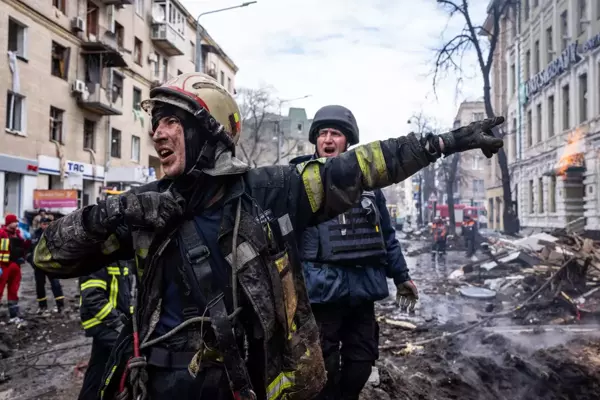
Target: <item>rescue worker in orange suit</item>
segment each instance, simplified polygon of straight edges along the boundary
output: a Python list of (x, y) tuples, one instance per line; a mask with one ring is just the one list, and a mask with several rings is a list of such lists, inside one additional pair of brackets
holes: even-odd
[(135, 277), (135, 272), (132, 261), (118, 261), (79, 280), (81, 297), (80, 315), (86, 337), (93, 337), (91, 354), (78, 400), (96, 400), (102, 383), (102, 377), (113, 347), (126, 321), (132, 315), (133, 309), (131, 293)]
[(0, 266), (2, 269), (2, 276), (0, 276), (0, 299), (2, 298), (5, 288), (7, 289), (7, 294), (10, 323), (18, 323), (22, 321), (19, 315), (18, 298), (18, 293), (22, 277), (20, 265), (23, 263), (27, 244), (18, 228), (18, 219), (16, 215), (12, 214), (7, 214), (5, 218), (5, 224), (0, 230)]
[(475, 254), (476, 250), (476, 246), (475, 241), (477, 234), (477, 229), (475, 221), (469, 216), (464, 217), (463, 230), (463, 235), (465, 239), (466, 253), (467, 257), (471, 257)]
[[(358, 202), (346, 213), (313, 227), (308, 227), (303, 235), (301, 252), (307, 289), (313, 312), (320, 329), (321, 343), (328, 379), (324, 389), (316, 399), (323, 400), (357, 400), (371, 373), (374, 362), (378, 359), (379, 329), (375, 316), (374, 302), (389, 297), (387, 277), (392, 278), (397, 288), (397, 301), (403, 309), (413, 310), (418, 298), (418, 290), (411, 278), (394, 229), (395, 221), (390, 216), (382, 190), (363, 191)], [(309, 141), (317, 146), (315, 155), (299, 157), (291, 161), (294, 164), (313, 159), (335, 157), (347, 151), (348, 147), (359, 143), (359, 128), (351, 111), (339, 105), (330, 105), (322, 108), (316, 113), (309, 131)]]
[[(118, 260), (135, 258), (138, 275), (142, 276), (134, 314), (121, 332), (105, 370), (101, 391), (104, 399), (127, 399), (230, 400), (234, 399), (312, 400), (324, 385), (325, 371), (319, 340), (319, 330), (311, 312), (295, 241), (306, 228), (334, 218), (354, 206), (364, 191), (375, 190), (405, 179), (445, 155), (480, 148), (489, 158), (503, 146), (503, 141), (490, 130), (504, 121), (502, 117), (480, 121), (447, 133), (419, 138), (413, 134), (367, 144), (326, 160), (313, 160), (298, 166), (277, 165), (251, 169), (235, 157), (235, 146), (242, 132), (239, 108), (230, 93), (212, 77), (198, 73), (183, 74), (150, 91), (150, 98), (141, 105), (152, 117), (151, 137), (166, 177), (73, 212), (49, 225), (35, 250), (34, 262), (46, 270), (63, 278), (85, 276)], [(127, 246), (114, 232), (123, 224), (131, 235), (133, 244)]]
[(437, 218), (432, 225), (433, 242), (432, 251), (432, 256), (445, 254), (446, 250), (447, 231), (447, 227), (445, 222), (441, 218)]
[[(48, 279), (50, 283), (52, 292), (55, 300), (55, 308), (52, 310), (57, 313), (61, 313), (64, 308), (64, 294), (59, 279), (48, 276), (44, 271), (36, 267), (33, 261), (33, 251), (29, 253), (28, 261), (34, 269), (34, 275), (36, 287), (36, 292), (38, 305), (38, 309), (36, 313), (44, 315), (48, 314), (48, 305), (46, 293), (46, 279)], [(35, 248), (41, 237), (43, 232), (51, 221), (51, 219), (47, 217), (43, 217), (38, 222), (38, 229), (33, 233), (32, 240), (32, 248)]]

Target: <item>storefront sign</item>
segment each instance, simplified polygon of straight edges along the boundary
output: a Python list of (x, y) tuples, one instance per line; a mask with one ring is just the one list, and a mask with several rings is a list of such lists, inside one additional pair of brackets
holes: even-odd
[(38, 171), (38, 164), (37, 160), (32, 160), (8, 155), (0, 154), (0, 171), (11, 172), (26, 175), (37, 175)]
[[(104, 181), (104, 167), (100, 165), (96, 165), (70, 160), (64, 160), (64, 169), (65, 175), (73, 174), (78, 175), (82, 175), (84, 180)], [(54, 175), (59, 175), (61, 170), (60, 166), (61, 161), (55, 157), (41, 155), (38, 156), (39, 168), (39, 173)]]
[(600, 32), (584, 43), (579, 48), (577, 40), (572, 43), (561, 53), (559, 57), (551, 62), (545, 69), (534, 76), (525, 83), (526, 94), (527, 99), (539, 92), (557, 77), (566, 71), (573, 65), (577, 63), (586, 55), (600, 46)]
[(77, 194), (77, 190), (40, 190), (36, 189), (34, 192), (34, 208), (46, 208), (50, 209), (59, 208), (77, 208), (78, 204)]

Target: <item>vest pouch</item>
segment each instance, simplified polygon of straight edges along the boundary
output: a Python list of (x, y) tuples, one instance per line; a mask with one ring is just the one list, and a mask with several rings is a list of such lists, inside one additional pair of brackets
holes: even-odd
[(273, 257), (275, 266), (279, 275), (281, 282), (285, 314), (286, 334), (290, 335), (295, 328), (294, 325), (294, 314), (295, 316), (298, 301), (292, 269), (291, 269), (289, 257), (287, 251), (283, 251)]

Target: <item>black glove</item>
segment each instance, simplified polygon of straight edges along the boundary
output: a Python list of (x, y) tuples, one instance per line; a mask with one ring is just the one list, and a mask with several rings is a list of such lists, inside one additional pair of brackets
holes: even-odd
[(440, 135), (439, 136), (442, 140), (444, 145), (443, 149), (438, 149), (439, 145), (438, 140), (434, 140), (431, 142), (434, 147), (446, 156), (459, 152), (475, 149), (481, 149), (483, 153), (487, 158), (491, 158), (493, 154), (498, 153), (499, 149), (503, 147), (503, 140), (495, 136), (491, 129), (505, 122), (504, 116), (491, 118), (473, 122), (470, 124)]
[(419, 297), (417, 288), (413, 281), (409, 280), (404, 282), (397, 285), (396, 305), (400, 307), (401, 311), (405, 311), (414, 312), (415, 307), (417, 301)]
[(106, 200), (107, 220), (116, 225), (114, 229), (123, 222), (127, 225), (133, 228), (137, 228), (158, 230), (162, 229), (173, 219), (182, 216), (185, 205), (185, 200), (175, 192), (169, 191), (160, 193), (158, 192), (148, 192), (137, 194), (130, 192), (126, 192), (118, 196), (111, 196)]

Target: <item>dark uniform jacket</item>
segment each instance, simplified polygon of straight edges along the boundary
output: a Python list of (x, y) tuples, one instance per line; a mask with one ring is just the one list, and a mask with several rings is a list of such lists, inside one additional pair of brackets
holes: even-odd
[(133, 310), (130, 300), (132, 281), (135, 271), (131, 266), (131, 262), (118, 261), (89, 275), (79, 278), (80, 288), (80, 313), (82, 326), (85, 331), (86, 336), (91, 337), (108, 347), (113, 347), (124, 322), (122, 316), (129, 317)]
[[(325, 372), (319, 342), (319, 332), (310, 308), (297, 249), (290, 243), (275, 239), (276, 235), (264, 234), (276, 229), (295, 238), (307, 227), (326, 221), (347, 210), (355, 204), (363, 191), (384, 187), (405, 179), (429, 164), (433, 160), (413, 134), (404, 137), (362, 145), (335, 158), (313, 160), (294, 166), (276, 166), (254, 169), (243, 174), (229, 188), (225, 197), (219, 239), (220, 249), (232, 268), (233, 231), (237, 205), (241, 203), (241, 219), (237, 244), (237, 285), (244, 314), (241, 318), (248, 343), (248, 370), (253, 371), (252, 382), (259, 398), (280, 399), (289, 392), (288, 399), (311, 399), (321, 389), (325, 380)], [(133, 246), (121, 247), (115, 234), (95, 238), (86, 227), (95, 222), (88, 220), (92, 209), (97, 205), (76, 211), (49, 226), (35, 252), (36, 265), (67, 278), (89, 274), (114, 261), (135, 256), (141, 283), (135, 315), (139, 323), (141, 341), (150, 336), (155, 315), (159, 312), (162, 289), (162, 270), (167, 266), (178, 265), (182, 254), (171, 244), (180, 222), (160, 233), (133, 231)], [(129, 331), (124, 329), (114, 352), (117, 356), (131, 351)], [(126, 360), (122, 355), (115, 363), (118, 367), (112, 369), (106, 380), (110, 393)], [(141, 187), (137, 191), (160, 191), (166, 189), (168, 182), (160, 181)], [(282, 249), (279, 254), (272, 254), (271, 248)]]

